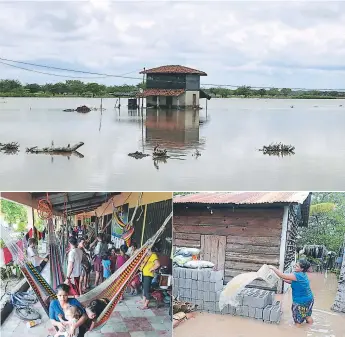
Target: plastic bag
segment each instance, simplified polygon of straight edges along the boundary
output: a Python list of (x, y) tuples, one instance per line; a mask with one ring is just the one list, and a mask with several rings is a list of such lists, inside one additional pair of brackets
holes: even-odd
[(191, 255), (190, 257), (186, 257), (182, 255), (178, 255), (173, 258), (173, 262), (177, 264), (178, 266), (183, 267), (184, 267), (185, 263), (186, 263), (192, 260), (192, 259)]
[(198, 260), (192, 260), (186, 263), (185, 263), (184, 267), (187, 268), (197, 269), (208, 268), (213, 268), (215, 266), (214, 263), (208, 261)]

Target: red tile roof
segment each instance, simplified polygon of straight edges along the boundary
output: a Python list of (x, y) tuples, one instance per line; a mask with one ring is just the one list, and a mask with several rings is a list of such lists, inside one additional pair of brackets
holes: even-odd
[(255, 204), (290, 203), (297, 203), (301, 204), (309, 197), (309, 192), (207, 192), (203, 193), (199, 193), (181, 196), (174, 197), (174, 203), (189, 203), (212, 204), (235, 204), (240, 205), (251, 204)]
[(161, 73), (168, 74), (194, 74), (202, 76), (208, 76), (205, 72), (191, 68), (179, 65), (165, 65), (167, 66), (162, 66), (145, 70), (146, 71), (141, 71), (140, 74), (152, 74), (157, 73), (163, 74)]
[(185, 91), (184, 89), (145, 89), (142, 93), (138, 93), (138, 97), (157, 96), (178, 96), (182, 95)]

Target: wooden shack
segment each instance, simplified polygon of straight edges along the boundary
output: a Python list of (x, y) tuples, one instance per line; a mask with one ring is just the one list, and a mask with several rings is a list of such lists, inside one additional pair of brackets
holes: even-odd
[[(284, 272), (289, 272), (293, 266), (296, 258), (296, 243), (298, 226), (308, 226), (309, 211), (311, 198), (311, 192), (245, 192), (223, 193), (207, 192), (174, 197), (173, 238), (175, 247), (197, 247), (201, 249), (201, 258), (213, 262), (218, 270), (224, 270), (225, 284), (237, 275), (245, 272), (256, 271), (264, 264), (274, 265)], [(250, 285), (262, 288), (267, 288), (267, 283), (257, 280)], [(285, 289), (281, 282), (275, 289), (271, 288), (281, 294)]]

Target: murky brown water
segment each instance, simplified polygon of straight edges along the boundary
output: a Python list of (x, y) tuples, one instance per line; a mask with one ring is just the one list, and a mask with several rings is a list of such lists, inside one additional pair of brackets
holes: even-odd
[[(113, 109), (117, 99), (103, 99), (103, 105), (106, 109), (102, 114), (98, 111), (82, 114), (61, 111), (84, 104), (99, 108), (100, 99), (75, 98), (5, 98), (6, 103), (0, 105), (0, 143), (16, 141), (21, 145), (20, 154), (11, 156), (0, 153), (0, 190), (155, 190), (183, 191), (192, 190), (345, 190), (344, 172), (345, 162), (345, 100), (308, 100), (210, 99), (207, 114), (205, 108), (199, 111), (168, 111), (149, 109), (141, 116), (135, 111), (128, 111), (126, 99), (121, 100), (121, 110)], [(35, 146), (44, 147), (49, 146), (53, 140), (56, 146), (64, 146), (82, 141), (86, 144), (78, 150), (84, 158), (25, 154), (25, 148)], [(257, 149), (272, 142), (283, 142), (296, 146), (296, 155), (282, 158), (265, 156)], [(155, 161), (150, 157), (139, 160), (129, 157), (128, 152), (142, 151), (150, 154), (158, 141), (171, 157), (166, 161)], [(200, 150), (201, 156), (194, 156), (196, 149)]]
[(294, 326), (291, 314), (291, 289), (285, 295), (277, 295), (276, 299), (281, 300), (283, 307), (283, 315), (282, 320), (279, 325), (273, 324), (267, 324), (254, 319), (224, 315), (218, 315), (203, 313), (199, 313), (193, 318), (183, 323), (174, 329), (174, 337), (208, 337), (212, 336), (225, 337), (249, 337), (253, 336), (260, 337), (345, 337), (345, 314), (339, 314), (331, 311), (330, 308), (333, 303), (335, 297), (337, 286), (336, 278), (334, 274), (328, 274), (326, 278), (324, 274), (313, 273), (308, 275), (315, 298), (313, 313), (314, 324), (312, 326), (304, 325), (299, 328)]

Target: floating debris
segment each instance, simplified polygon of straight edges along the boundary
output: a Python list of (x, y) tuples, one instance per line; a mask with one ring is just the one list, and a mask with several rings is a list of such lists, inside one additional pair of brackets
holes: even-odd
[(141, 152), (137, 151), (133, 153), (128, 153), (128, 156), (132, 157), (136, 159), (142, 159), (142, 158), (150, 156), (149, 154), (145, 154)]
[(91, 111), (92, 110), (88, 107), (84, 105), (82, 106), (76, 108), (78, 109), (74, 110), (80, 113), (87, 113)]
[(290, 108), (294, 108), (293, 104), (292, 106), (291, 104)]
[(54, 146), (43, 148), (39, 148), (36, 146), (30, 148), (26, 148), (26, 152), (28, 153), (35, 154), (41, 154), (62, 155), (66, 155), (71, 156), (69, 155), (73, 154), (81, 158), (85, 156), (82, 155), (76, 150), (85, 144), (82, 142), (80, 142), (76, 144), (72, 146), (71, 147), (69, 143), (66, 147), (54, 147)]
[(264, 153), (263, 154), (279, 156), (293, 155), (295, 154), (294, 149), (295, 151), (295, 147), (291, 145), (286, 145), (281, 143), (277, 143), (275, 144), (271, 144), (268, 146), (263, 146), (263, 148), (258, 150)]
[(67, 112), (73, 112), (77, 110), (73, 109), (65, 109), (62, 111)]
[(17, 154), (15, 153), (19, 152), (19, 144), (16, 142), (13, 142), (9, 143), (3, 143), (5, 144), (0, 143), (0, 152), (2, 152), (6, 154)]
[(165, 149), (163, 150), (159, 149), (160, 144), (157, 144), (154, 148), (153, 153), (153, 157), (155, 158), (159, 157), (160, 158), (168, 158), (169, 156), (167, 154), (167, 150)]
[(200, 156), (201, 156), (201, 154), (198, 150), (197, 148), (195, 151), (196, 152), (191, 155), (196, 157), (196, 158)]

